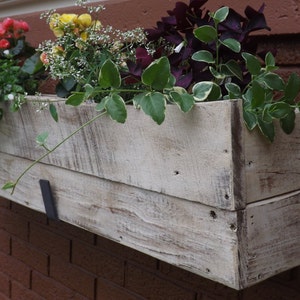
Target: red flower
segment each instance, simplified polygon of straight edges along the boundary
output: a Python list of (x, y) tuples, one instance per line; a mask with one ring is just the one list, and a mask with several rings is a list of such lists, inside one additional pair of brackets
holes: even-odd
[(4, 28), (2, 23), (0, 23), (0, 38), (2, 36), (3, 37), (5, 35), (6, 31)]
[(7, 18), (3, 20), (2, 25), (3, 23), (3, 28), (7, 31), (8, 31), (13, 28), (14, 24), (14, 20), (10, 18)]
[(0, 42), (0, 49), (8, 49), (10, 46), (10, 44), (8, 40), (6, 39), (1, 39)]

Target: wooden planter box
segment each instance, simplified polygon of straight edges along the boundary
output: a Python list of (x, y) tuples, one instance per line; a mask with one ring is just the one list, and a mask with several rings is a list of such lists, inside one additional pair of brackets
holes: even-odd
[[(221, 101), (198, 104), (189, 114), (183, 114), (174, 106), (167, 107), (166, 120), (160, 127), (140, 111), (130, 107), (127, 121), (124, 125), (113, 122), (106, 116), (80, 132), (62, 147), (30, 171), (22, 180), (12, 197), (7, 191), (0, 191), (2, 196), (41, 212), (45, 211), (39, 185), (39, 179), (50, 180), (60, 219), (143, 252), (159, 259), (236, 289), (242, 289), (300, 264), (300, 121), (293, 135), (286, 136), (278, 130), (275, 144), (270, 144), (256, 132), (248, 132), (242, 121), (241, 101)], [(15, 179), (28, 164), (43, 153), (43, 149), (36, 147), (34, 141), (37, 135), (44, 131), (50, 131), (49, 146), (55, 144), (96, 113), (92, 105), (75, 108), (60, 104), (59, 108), (60, 120), (57, 125), (46, 110), (37, 114), (34, 106), (23, 106), (19, 113), (5, 115), (0, 124), (0, 183)]]

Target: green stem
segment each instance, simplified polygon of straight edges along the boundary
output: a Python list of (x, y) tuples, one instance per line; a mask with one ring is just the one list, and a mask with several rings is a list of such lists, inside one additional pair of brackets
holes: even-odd
[(79, 127), (75, 130), (69, 135), (61, 141), (51, 149), (50, 149), (44, 154), (38, 158), (25, 169), (19, 176), (15, 182), (11, 192), (11, 194), (13, 194), (16, 187), (19, 182), (28, 171), (32, 168), (38, 163), (57, 149), (72, 137), (81, 130), (95, 121), (99, 118), (106, 114), (106, 111), (102, 112), (103, 113), (98, 114), (94, 117)]

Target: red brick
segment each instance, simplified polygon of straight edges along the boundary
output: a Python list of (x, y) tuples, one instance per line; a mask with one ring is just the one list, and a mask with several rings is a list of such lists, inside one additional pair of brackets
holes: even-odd
[(139, 295), (143, 296), (148, 300), (194, 300), (196, 297), (196, 293), (179, 285), (170, 281), (156, 273), (149, 272), (145, 269), (141, 269), (133, 265), (128, 265), (128, 267), (125, 279), (125, 288), (134, 292)]
[(93, 299), (94, 295), (95, 283), (95, 276), (81, 268), (69, 263), (67, 263), (56, 257), (50, 257), (50, 277), (60, 282), (64, 285), (73, 290), (76, 291), (86, 297)]
[(137, 263), (141, 265), (146, 266), (150, 268), (155, 269), (157, 268), (157, 259), (125, 246), (113, 241), (103, 237), (97, 236), (97, 247), (100, 249), (124, 258), (125, 260), (129, 260)]
[(0, 300), (8, 300), (11, 298), (9, 298), (5, 295), (0, 292)]
[(99, 276), (112, 281), (120, 285), (124, 284), (124, 261), (120, 258), (110, 255), (105, 252), (99, 250), (99, 248), (74, 240), (72, 247), (72, 263), (77, 265)]
[(0, 251), (5, 252), (3, 253), (9, 254), (10, 252), (10, 235), (5, 231), (1, 229), (0, 230)]
[(33, 221), (38, 222), (43, 224), (47, 224), (47, 218), (46, 214), (36, 211), (30, 208), (23, 205), (17, 204), (19, 203), (12, 202), (11, 208), (13, 212), (17, 213), (17, 214), (21, 215), (26, 218), (32, 222)]
[(35, 292), (43, 297), (43, 299), (51, 300), (56, 299), (61, 299), (65, 300), (69, 299), (76, 300), (85, 300), (89, 299), (68, 288), (51, 278), (39, 273), (34, 271), (32, 274), (32, 288)]
[(299, 291), (296, 290), (280, 284), (269, 279), (268, 280), (253, 286), (242, 291), (242, 300), (266, 300), (264, 299), (271, 300), (288, 300), (299, 299)]
[(96, 235), (90, 232), (76, 226), (61, 221), (57, 222), (49, 220), (49, 226), (51, 230), (57, 233), (64, 235), (66, 238), (71, 239), (76, 238), (80, 240), (84, 241), (88, 243), (93, 244), (95, 243), (95, 237)]
[(10, 208), (11, 204), (11, 201), (2, 197), (0, 197), (0, 207)]
[(11, 299), (14, 300), (42, 300), (42, 297), (37, 294), (33, 291), (23, 286), (19, 283), (14, 281), (12, 281), (11, 294)]
[(38, 271), (45, 274), (48, 274), (48, 256), (45, 252), (39, 251), (27, 242), (13, 237), (12, 242), (12, 255), (21, 261), (23, 261), (25, 264)]
[(101, 279), (98, 278), (97, 287), (97, 300), (114, 300), (118, 299), (123, 300), (142, 300), (147, 299), (134, 294), (119, 286), (115, 285), (108, 281)]
[(10, 233), (25, 240), (29, 239), (28, 238), (28, 224), (27, 219), (17, 214), (5, 209), (1, 209), (0, 212), (0, 221), (1, 219), (0, 228), (1, 230), (1, 228)]
[(8, 276), (0, 271), (0, 293), (8, 297), (10, 296), (10, 280)]
[(70, 256), (70, 241), (64, 237), (58, 234), (52, 232), (48, 230), (48, 227), (37, 223), (30, 223), (30, 229), (29, 240), (33, 245), (42, 250), (48, 254), (58, 256), (62, 259), (69, 260)]
[(13, 278), (23, 284), (24, 286), (29, 287), (30, 285), (30, 268), (23, 263), (17, 259), (13, 257), (0, 252), (0, 261), (1, 271), (12, 278)]
[[(160, 272), (170, 280), (177, 282), (186, 287), (197, 291), (199, 295), (203, 295), (203, 297), (212, 297), (222, 295), (226, 299), (228, 297), (234, 299), (237, 297), (237, 291), (228, 287), (192, 273), (164, 262), (159, 262), (159, 268)], [(201, 300), (203, 299), (200, 297)]]

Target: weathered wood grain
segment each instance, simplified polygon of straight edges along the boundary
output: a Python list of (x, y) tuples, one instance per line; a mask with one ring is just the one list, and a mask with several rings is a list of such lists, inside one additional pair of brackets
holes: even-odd
[[(212, 102), (196, 107), (188, 114), (181, 113), (176, 106), (168, 106), (165, 122), (159, 126), (143, 113), (131, 107), (128, 108), (128, 121), (124, 124), (117, 124), (106, 116), (80, 132), (73, 138), (50, 156), (44, 162), (54, 165), (91, 175), (161, 193), (231, 210), (235, 208), (235, 201), (243, 201), (242, 197), (235, 197), (234, 180), (238, 183), (242, 182), (241, 177), (234, 179), (232, 155), (232, 111), (239, 102), (222, 101), (215, 108)], [(29, 105), (23, 107), (20, 113), (6, 115), (0, 127), (0, 151), (29, 159), (35, 159), (44, 151), (33, 146), (36, 137), (40, 132), (50, 131), (49, 145), (54, 145), (95, 114), (94, 106), (85, 105), (79, 109), (59, 104), (60, 120), (57, 125), (51, 118), (48, 111), (39, 113), (35, 113), (36, 108)], [(240, 122), (237, 118), (235, 131), (239, 131)], [(244, 190), (239, 188), (239, 196)]]
[[(38, 164), (21, 183), (16, 193), (12, 196), (1, 190), (0, 195), (33, 209), (44, 212), (44, 207), (38, 182), (40, 178), (49, 180), (53, 190), (60, 219), (85, 229), (192, 272), (236, 289), (246, 288), (278, 273), (296, 266), (300, 264), (300, 191), (271, 199), (248, 204), (244, 210), (228, 211), (186, 200), (142, 189), (53, 166)], [(25, 167), (31, 161), (0, 153), (0, 180), (19, 173), (19, 169)]]
[[(58, 167), (39, 164), (21, 183), (16, 193), (12, 196), (0, 190), (0, 195), (33, 209), (44, 212), (44, 209), (38, 182), (40, 178), (49, 180), (53, 191), (60, 219), (143, 252), (164, 261), (232, 287), (238, 288), (237, 256), (238, 246), (237, 234), (232, 228), (232, 223), (236, 227), (236, 216), (235, 212), (221, 210), (190, 201), (161, 194), (98, 178), (94, 176), (85, 175)], [(0, 179), (2, 180), (10, 175), (16, 176), (21, 168), (26, 166), (30, 161), (21, 158), (17, 160), (13, 156), (0, 153)]]

